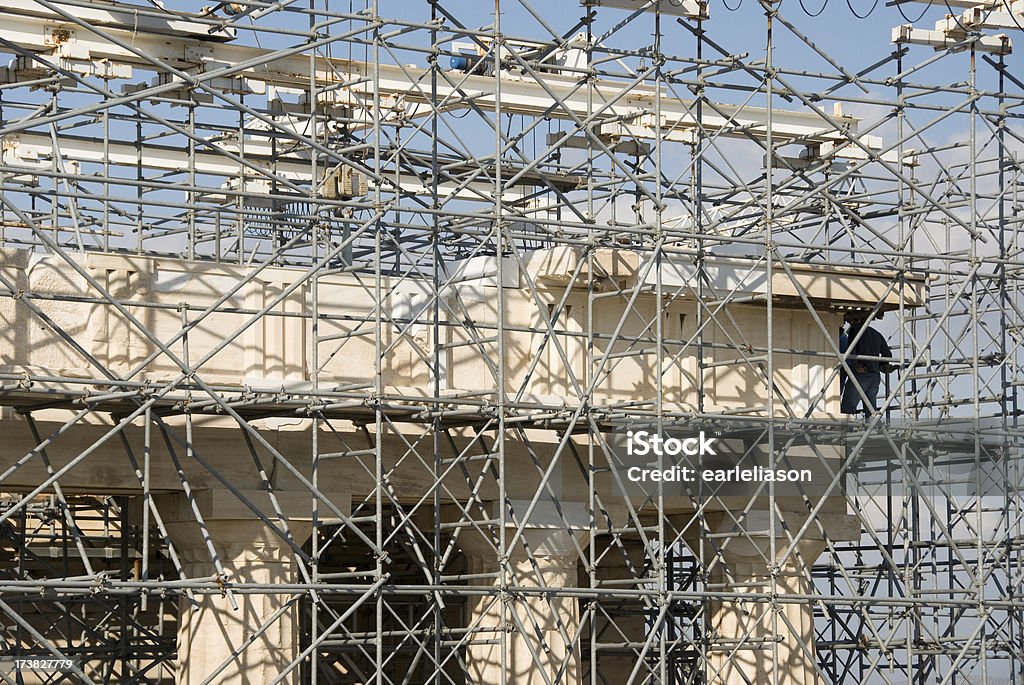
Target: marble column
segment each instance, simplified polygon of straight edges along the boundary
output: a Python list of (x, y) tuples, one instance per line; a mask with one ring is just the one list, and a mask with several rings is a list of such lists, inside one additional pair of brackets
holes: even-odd
[[(594, 616), (596, 638), (599, 643), (606, 646), (598, 651), (596, 663), (589, 665), (598, 672), (597, 683), (625, 684), (638, 662), (640, 648), (625, 645), (625, 643), (643, 644), (647, 638), (647, 628), (645, 612), (646, 604), (640, 599), (634, 598), (626, 601), (619, 599), (606, 599), (597, 601), (604, 608)], [(608, 540), (604, 539), (598, 548), (599, 559), (595, 571), (598, 586), (616, 589), (633, 589), (641, 586), (603, 582), (646, 577), (646, 552), (643, 542), (638, 538), (622, 537), (611, 549), (605, 550)], [(634, 682), (641, 683), (645, 681), (646, 668), (641, 667)], [(621, 647), (611, 647), (617, 644)]]
[[(467, 685), (547, 685), (578, 685), (581, 681), (579, 640), (580, 620), (579, 598), (560, 591), (578, 586), (579, 547), (586, 549), (590, 521), (581, 503), (561, 503), (561, 515), (550, 504), (536, 507), (519, 540), (507, 552), (508, 585), (513, 586), (506, 595), (501, 594), (500, 579), (473, 581), (493, 587), (495, 592), (471, 599), (467, 608), (467, 626), (480, 629), (466, 648)], [(494, 526), (485, 536), (474, 529), (464, 529), (457, 540), (467, 559), (467, 572), (471, 574), (496, 573), (500, 567)], [(550, 593), (517, 592), (515, 588), (550, 588)], [(515, 502), (514, 511), (525, 512), (528, 502)], [(511, 525), (506, 528), (506, 539), (511, 540), (516, 528)], [(503, 613), (505, 632), (501, 632)]]
[[(747, 514), (740, 531), (730, 516), (708, 516), (714, 536), (706, 539), (700, 546), (692, 535), (687, 541), (703, 559), (709, 574), (709, 590), (743, 595), (750, 594), (751, 598), (720, 598), (707, 603), (711, 644), (706, 661), (706, 682), (710, 685), (823, 685), (817, 671), (813, 601), (806, 597), (814, 594), (810, 568), (827, 546), (817, 528), (804, 534), (789, 555), (783, 558), (791, 540), (783, 531), (783, 520), (777, 519), (774, 555), (768, 530), (770, 522), (767, 512), (753, 511)], [(822, 516), (830, 537), (847, 540), (859, 530), (852, 517), (831, 514)], [(794, 513), (785, 515), (785, 524), (792, 535), (800, 529), (804, 515)]]
[[(182, 596), (179, 607), (177, 685), (198, 685), (217, 672), (210, 683), (218, 685), (264, 685), (275, 679), (298, 654), (298, 594), (268, 591), (252, 593), (233, 592), (237, 610), (225, 594), (194, 594), (193, 598)], [(294, 548), (227, 491), (204, 490), (193, 494), (228, 583), (274, 585), (299, 582)], [(160, 496), (156, 502), (188, 579), (208, 579), (218, 574), (208, 546), (185, 495)], [(295, 545), (301, 546), (311, 534), (310, 518), (295, 512), (310, 511), (309, 494), (281, 493), (278, 499), (288, 518), (288, 527)], [(242, 493), (280, 527), (265, 491), (249, 491)], [(291, 685), (300, 682), (297, 668), (282, 682)], [(262, 633), (256, 634), (268, 622)]]

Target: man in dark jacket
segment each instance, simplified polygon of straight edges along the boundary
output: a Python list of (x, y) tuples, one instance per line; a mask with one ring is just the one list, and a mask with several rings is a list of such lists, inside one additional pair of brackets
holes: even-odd
[(867, 319), (862, 317), (848, 317), (847, 321), (851, 324), (847, 339), (851, 342), (858, 341), (849, 352), (847, 363), (852, 373), (842, 388), (841, 401), (841, 412), (845, 414), (856, 414), (862, 401), (860, 390), (868, 400), (863, 409), (864, 415), (868, 417), (877, 410), (875, 403), (881, 380), (881, 373), (888, 368), (889, 364), (873, 358), (893, 356), (884, 336), (868, 325)]

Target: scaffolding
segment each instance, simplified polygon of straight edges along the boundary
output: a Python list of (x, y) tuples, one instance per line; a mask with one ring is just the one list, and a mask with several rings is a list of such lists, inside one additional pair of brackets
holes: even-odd
[[(1024, 84), (1009, 39), (1024, 23), (1020, 0), (896, 1), (858, 18), (858, 8), (687, 0), (440, 1), (128, 3), (117, 0), (0, 0), (0, 139), (0, 428), (0, 657), (74, 657), (68, 672), (36, 676), (0, 668), (3, 682), (501, 684), (1024, 684), (1024, 510), (1020, 397), (1024, 304), (1019, 223)], [(770, 468), (814, 467), (813, 488), (766, 482), (751, 490), (625, 483), (618, 463), (625, 431), (713, 435), (743, 460)], [(837, 412), (840, 378), (855, 376), (838, 330), (845, 314), (876, 318), (895, 355), (873, 415), (851, 418)], [(856, 60), (834, 35), (844, 21), (863, 30)]]

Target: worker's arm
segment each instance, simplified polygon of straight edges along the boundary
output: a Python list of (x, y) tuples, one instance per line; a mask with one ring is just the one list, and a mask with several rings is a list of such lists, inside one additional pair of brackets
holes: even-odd
[[(892, 352), (884, 336), (879, 335), (880, 341), (880, 352), (878, 356), (892, 358), (893, 356)], [(881, 362), (880, 367), (883, 373), (889, 373), (898, 370), (898, 367), (890, 362)]]

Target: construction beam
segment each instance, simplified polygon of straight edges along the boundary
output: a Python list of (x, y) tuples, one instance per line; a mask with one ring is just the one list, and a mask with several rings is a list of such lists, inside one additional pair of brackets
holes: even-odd
[(605, 7), (635, 11), (654, 12), (672, 16), (680, 16), (695, 19), (709, 19), (709, 4), (702, 0), (582, 0), (581, 5), (585, 7)]
[[(473, 108), (495, 111), (494, 76), (441, 71), (435, 88), (431, 84), (431, 70), (411, 66), (378, 64), (308, 56), (309, 48), (277, 51), (196, 38), (198, 26), (177, 36), (139, 30), (132, 24), (106, 26), (103, 30), (109, 39), (40, 6), (28, 11), (31, 0), (5, 0), (1, 6), (7, 13), (4, 38), (28, 51), (59, 58), (114, 61), (139, 69), (164, 73), (152, 94), (193, 85), (159, 66), (163, 64), (186, 73), (189, 77), (225, 90), (241, 87), (238, 80), (294, 89), (307, 90), (312, 77), (334, 104), (371, 108), (379, 101), (382, 109), (393, 111), (409, 108), (407, 116), (423, 116), (427, 103), (439, 111)], [(638, 85), (630, 81), (596, 80), (589, 89), (581, 86), (578, 76), (545, 72), (542, 84), (530, 75), (509, 71), (502, 73), (501, 112), (587, 123), (587, 127), (600, 127), (601, 132), (650, 139), (669, 137), (684, 141), (694, 138), (693, 131), (743, 138), (767, 138), (769, 114), (765, 108), (727, 104), (705, 106), (698, 123), (695, 101), (675, 97), (670, 90)], [(856, 134), (858, 119), (850, 116), (833, 117), (843, 130), (839, 130), (815, 112), (774, 109), (771, 114), (773, 142), (832, 143)], [(872, 148), (880, 148), (881, 140), (874, 136), (862, 136), (861, 141)], [(63, 5), (68, 14), (79, 12), (78, 6)], [(655, 102), (662, 116), (654, 119)], [(148, 88), (137, 92), (144, 99)]]
[(937, 49), (946, 49), (960, 46), (966, 49), (972, 41), (978, 51), (995, 54), (1006, 55), (1012, 53), (1012, 43), (1008, 36), (1004, 34), (992, 36), (970, 36), (960, 29), (953, 31), (948, 30), (948, 25), (940, 21), (940, 28), (933, 30), (916, 28), (908, 24), (892, 28), (892, 42), (896, 44), (907, 44), (927, 46)]
[(936, 29), (952, 33), (959, 31), (963, 32), (964, 28), (975, 30), (989, 29), (1006, 30), (1018, 30), (1024, 28), (1024, 14), (1017, 11), (1012, 12), (991, 10), (979, 7), (974, 7), (964, 11), (959, 18), (949, 17), (937, 23)]
[[(50, 135), (32, 132), (22, 132), (4, 138), (2, 142), (2, 169), (6, 172), (24, 173), (36, 170), (50, 170), (54, 159), (91, 164), (109, 163), (113, 166), (142, 167), (150, 170), (171, 171), (193, 170), (198, 174), (234, 179), (244, 176), (250, 179), (259, 179), (259, 172), (215, 151), (195, 151), (190, 158), (188, 150), (178, 146), (145, 143), (140, 145), (110, 141), (106, 143), (95, 138), (61, 134), (56, 148)], [(296, 155), (272, 155), (268, 145), (246, 141), (246, 160), (274, 175), (300, 183), (313, 183), (310, 158)], [(494, 184), (482, 169), (480, 179), (462, 183), (456, 178), (442, 180), (438, 185), (438, 194), (443, 198), (482, 202), (494, 202)], [(386, 172), (387, 182), (381, 184), (381, 191), (390, 192), (400, 191), (415, 195), (433, 195), (433, 187), (430, 178), (407, 173)], [(538, 186), (545, 186), (538, 174), (524, 176), (522, 184), (502, 190), (502, 199), (507, 202), (520, 201), (535, 193)], [(246, 191), (270, 193), (270, 185), (246, 183)], [(553, 184), (569, 187), (569, 181), (554, 179)], [(369, 182), (369, 191), (376, 190), (372, 178)], [(102, 178), (91, 177), (85, 180), (103, 182)], [(333, 162), (328, 162), (321, 170), (335, 166)]]

